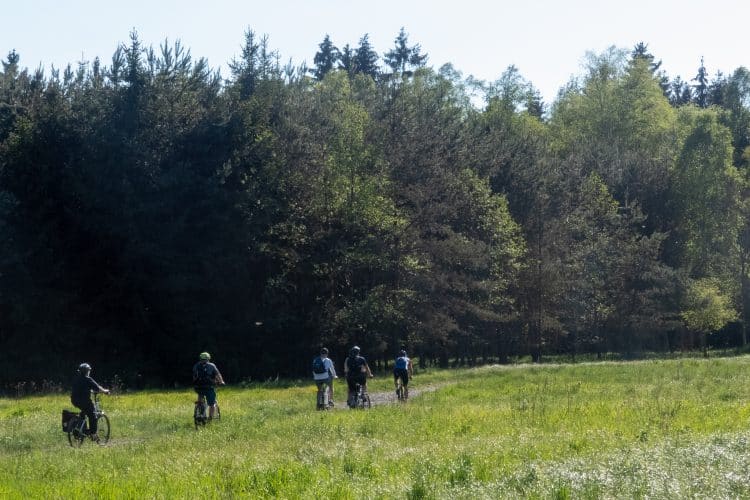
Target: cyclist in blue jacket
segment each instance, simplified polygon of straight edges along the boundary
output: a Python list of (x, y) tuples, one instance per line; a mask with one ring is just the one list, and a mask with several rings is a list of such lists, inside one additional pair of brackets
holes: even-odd
[(409, 359), (405, 350), (401, 350), (395, 361), (394, 372), (394, 383), (397, 389), (398, 387), (398, 379), (401, 378), (404, 392), (403, 398), (408, 398), (408, 385), (409, 381), (413, 376), (413, 367), (411, 359)]
[[(329, 396), (329, 406), (334, 407), (333, 394), (333, 380), (338, 378), (333, 361), (328, 356), (329, 352), (327, 348), (323, 347), (320, 352), (319, 356), (313, 361), (313, 378), (320, 390), (322, 384), (326, 383)], [(315, 371), (318, 366), (319, 370)]]

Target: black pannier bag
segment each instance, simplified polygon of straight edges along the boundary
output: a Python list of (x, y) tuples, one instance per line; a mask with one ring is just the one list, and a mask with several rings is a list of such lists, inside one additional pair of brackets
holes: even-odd
[(63, 409), (62, 412), (62, 428), (63, 432), (70, 432), (70, 427), (74, 420), (78, 415), (78, 413)]

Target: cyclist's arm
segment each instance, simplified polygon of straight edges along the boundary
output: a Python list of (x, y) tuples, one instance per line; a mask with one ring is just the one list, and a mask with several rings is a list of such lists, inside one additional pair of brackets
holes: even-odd
[(329, 358), (328, 362), (329, 366), (329, 375), (333, 378), (338, 378), (337, 375), (334, 364)]
[(225, 385), (225, 383), (221, 374), (217, 369), (217, 373), (215, 377), (215, 383), (217, 383), (219, 385)]
[(374, 376), (371, 371), (369, 366), (370, 365), (365, 362), (364, 365), (367, 374), (370, 378), (374, 377)]
[(111, 391), (99, 385), (93, 378), (89, 377), (88, 378), (88, 383), (91, 391), (95, 393), (100, 392), (107, 394)]
[(410, 377), (413, 377), (413, 364), (411, 360), (412, 359), (409, 359), (408, 364), (408, 372)]

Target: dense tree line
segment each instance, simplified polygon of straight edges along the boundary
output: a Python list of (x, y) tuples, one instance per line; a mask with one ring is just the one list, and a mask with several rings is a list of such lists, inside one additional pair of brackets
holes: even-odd
[(565, 86), (551, 106), (543, 104), (538, 91), (511, 66), (494, 82), (478, 82), (448, 65), (436, 70), (427, 66), (427, 55), (401, 31), (382, 59), (364, 35), (357, 46), (338, 49), (327, 35), (319, 46), (313, 68), (284, 66), (266, 38), (249, 31), (226, 80), (178, 43), (143, 48), (136, 34), (116, 51), (108, 67), (98, 60), (46, 74), (25, 69), (13, 50), (1, 64), (0, 97), (0, 344), (8, 356), (0, 371), (0, 381), (62, 379), (82, 359), (131, 383), (138, 377), (153, 383), (183, 382), (198, 351), (211, 350), (229, 380), (305, 374), (312, 354), (325, 343), (340, 361), (354, 342), (375, 362), (388, 360), (403, 345), (423, 363), (506, 361), (513, 356), (618, 352), (630, 356), (644, 350), (694, 349), (746, 343), (750, 233), (747, 174), (750, 155), (750, 73), (744, 67), (711, 80), (702, 61), (695, 80), (669, 79), (645, 44), (588, 55), (585, 73)]

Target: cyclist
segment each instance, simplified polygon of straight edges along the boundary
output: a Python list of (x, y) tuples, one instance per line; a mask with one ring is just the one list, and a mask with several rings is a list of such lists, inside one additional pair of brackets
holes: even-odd
[(225, 383), (221, 374), (215, 364), (210, 362), (211, 357), (208, 352), (202, 352), (199, 356), (199, 361), (194, 365), (192, 370), (194, 389), (198, 395), (205, 397), (209, 408), (209, 420), (214, 417), (217, 398), (216, 399), (215, 385), (224, 385)]
[(72, 381), (71, 403), (83, 412), (88, 419), (88, 433), (93, 441), (99, 441), (97, 420), (95, 414), (95, 408), (91, 396), (91, 392), (99, 392), (109, 394), (111, 391), (99, 385), (90, 375), (92, 368), (88, 363), (81, 363), (78, 368), (78, 372)]
[(404, 392), (403, 397), (404, 399), (408, 397), (408, 385), (409, 381), (413, 376), (413, 365), (405, 350), (401, 350), (395, 360), (394, 373), (394, 383), (397, 389), (398, 387), (398, 379), (401, 378)]
[(329, 407), (334, 407), (333, 396), (333, 381), (337, 376), (333, 362), (328, 356), (328, 349), (324, 347), (320, 351), (320, 355), (313, 360), (313, 378), (317, 384), (319, 391), (323, 384), (327, 384), (328, 388), (329, 399), (328, 403)]
[(347, 381), (348, 389), (348, 403), (351, 408), (354, 401), (353, 397), (355, 393), (357, 384), (361, 385), (366, 390), (367, 379), (368, 375), (371, 379), (374, 376), (371, 371), (366, 359), (360, 355), (360, 349), (357, 345), (351, 349), (349, 357), (345, 361), (344, 366), (344, 370)]

